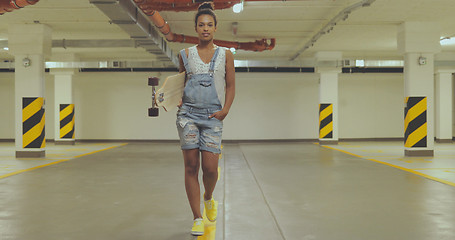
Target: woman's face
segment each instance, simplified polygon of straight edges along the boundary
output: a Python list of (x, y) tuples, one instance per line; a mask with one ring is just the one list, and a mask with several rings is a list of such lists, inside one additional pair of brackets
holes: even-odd
[(214, 38), (214, 34), (216, 30), (215, 22), (213, 17), (210, 15), (205, 14), (200, 16), (199, 16), (197, 20), (197, 24), (195, 29), (198, 34), (199, 39), (203, 41), (210, 41)]

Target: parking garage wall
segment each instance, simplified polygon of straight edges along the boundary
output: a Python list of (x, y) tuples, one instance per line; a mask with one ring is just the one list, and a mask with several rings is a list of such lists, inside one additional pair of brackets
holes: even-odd
[[(175, 73), (169, 72), (156, 73), (144, 72), (83, 72), (75, 75), (73, 80), (76, 123), (76, 139), (89, 140), (100, 139), (119, 140), (178, 140), (175, 124), (175, 109), (170, 112), (161, 111), (158, 118), (147, 117), (147, 110), (151, 103), (151, 91), (146, 82), (149, 76), (158, 76), (162, 79)], [(224, 140), (304, 139), (313, 140), (318, 138), (318, 106), (319, 102), (318, 75), (313, 73), (236, 73), (236, 98), (230, 113), (224, 123)], [(403, 77), (401, 73), (359, 73), (355, 74), (341, 74), (339, 82), (339, 138), (401, 138), (403, 134)], [(3, 106), (0, 116), (0, 139), (14, 139), (14, 73), (0, 73), (0, 100)], [(54, 139), (53, 76), (46, 73), (46, 139)]]

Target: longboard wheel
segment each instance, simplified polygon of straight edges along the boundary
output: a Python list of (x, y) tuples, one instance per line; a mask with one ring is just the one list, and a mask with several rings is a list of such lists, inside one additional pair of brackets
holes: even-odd
[(159, 116), (159, 108), (150, 108), (149, 107), (148, 112), (149, 117), (155, 117)]
[(157, 77), (150, 77), (148, 80), (148, 86), (158, 86), (159, 84), (159, 78)]

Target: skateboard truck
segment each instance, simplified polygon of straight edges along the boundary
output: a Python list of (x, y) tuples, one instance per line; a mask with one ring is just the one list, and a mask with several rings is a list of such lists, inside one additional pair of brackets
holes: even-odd
[[(152, 107), (150, 108), (148, 108), (148, 116), (151, 117), (155, 117), (159, 116), (159, 108), (157, 107), (156, 100), (157, 96), (156, 95), (156, 86), (158, 86), (159, 82), (159, 78), (155, 77), (151, 77), (149, 78), (148, 79), (148, 86), (152, 86)], [(162, 99), (162, 96), (159, 97)]]
[(160, 93), (158, 98), (158, 102), (160, 102), (160, 103), (164, 101), (164, 93)]

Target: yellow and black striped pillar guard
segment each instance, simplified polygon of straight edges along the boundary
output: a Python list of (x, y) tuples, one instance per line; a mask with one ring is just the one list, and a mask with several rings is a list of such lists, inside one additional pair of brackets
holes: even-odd
[(74, 104), (60, 104), (60, 138), (63, 139), (74, 139), (75, 126), (74, 121)]
[(322, 139), (332, 139), (333, 137), (333, 104), (322, 104), (321, 102), (319, 112), (319, 138)]
[(405, 118), (405, 134), (405, 147), (410, 148), (423, 147), (427, 147), (427, 97), (406, 97)]
[(45, 117), (44, 102), (44, 98), (40, 97), (24, 97), (23, 100), (22, 109), (23, 137), (22, 135), (23, 148), (45, 148)]

